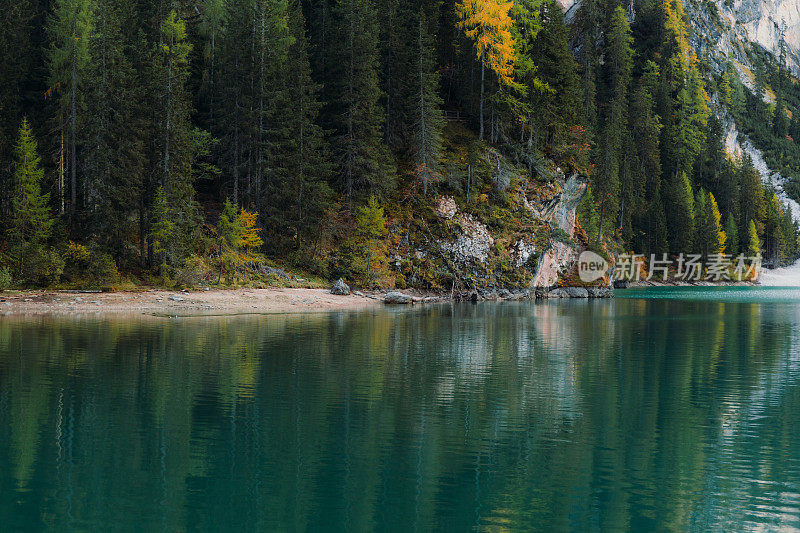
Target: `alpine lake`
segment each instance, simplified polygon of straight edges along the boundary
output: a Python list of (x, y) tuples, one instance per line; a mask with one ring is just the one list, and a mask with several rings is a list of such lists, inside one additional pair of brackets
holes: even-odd
[(161, 317), (150, 316), (0, 317), (0, 531), (800, 531), (800, 291), (795, 289), (737, 288), (619, 290), (614, 300), (442, 304), (313, 314)]

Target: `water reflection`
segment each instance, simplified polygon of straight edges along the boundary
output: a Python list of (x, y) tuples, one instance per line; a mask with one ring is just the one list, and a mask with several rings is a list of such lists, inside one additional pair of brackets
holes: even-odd
[(449, 306), (320, 315), (163, 319), (1, 319), (0, 324), (0, 522), (11, 529), (286, 530), (498, 530), (693, 529), (742, 530), (800, 526), (800, 447), (794, 434), (800, 425), (798, 311), (792, 304), (632, 299), (613, 302), (571, 302)]

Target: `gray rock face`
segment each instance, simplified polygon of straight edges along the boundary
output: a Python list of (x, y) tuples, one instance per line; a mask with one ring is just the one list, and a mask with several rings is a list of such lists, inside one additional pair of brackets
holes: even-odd
[(456, 262), (460, 264), (475, 263), (482, 263), (486, 261), (491, 248), (494, 244), (494, 240), (485, 225), (474, 219), (471, 215), (462, 213), (453, 218), (462, 232), (454, 242), (440, 242), (441, 249), (449, 255)]
[(402, 293), (398, 291), (393, 291), (386, 294), (384, 298), (384, 304), (412, 304), (414, 300), (412, 296)]
[(589, 293), (587, 289), (582, 287), (562, 287), (551, 290), (547, 294), (547, 298), (578, 298), (582, 299), (589, 298)]
[(611, 287), (592, 287), (587, 289), (589, 298), (614, 298), (614, 292)]
[(346, 284), (342, 278), (339, 278), (334, 284), (330, 290), (331, 294), (345, 296), (351, 293), (350, 287)]

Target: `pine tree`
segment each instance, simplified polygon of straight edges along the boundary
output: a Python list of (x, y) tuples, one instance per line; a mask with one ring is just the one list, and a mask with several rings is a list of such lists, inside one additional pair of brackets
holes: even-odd
[(772, 121), (774, 135), (780, 138), (784, 138), (789, 132), (789, 120), (787, 116), (782, 97), (778, 96), (776, 103)]
[[(644, 247), (639, 249), (650, 249), (641, 241), (642, 233), (646, 236), (651, 230), (652, 223), (647, 204), (653, 201), (661, 186), (661, 168), (659, 138), (662, 126), (660, 117), (656, 114), (654, 92), (656, 88), (659, 75), (658, 65), (649, 60), (644, 67), (644, 71), (632, 96), (629, 122), (630, 126), (629, 146), (633, 161), (631, 166), (630, 179), (622, 184), (620, 225), (624, 227), (624, 220), (627, 215), (632, 221), (633, 231), (636, 235), (636, 243)], [(623, 235), (628, 239), (632, 239), (634, 235)]]
[[(77, 208), (77, 151), (79, 114), (83, 107), (81, 82), (89, 57), (89, 40), (92, 30), (92, 9), (91, 0), (56, 0), (48, 27), (48, 32), (51, 45), (48, 51), (49, 84), (52, 89), (59, 92), (58, 118), (62, 139), (62, 157), (68, 161), (69, 177), (69, 212), (74, 215)], [(62, 164), (59, 184), (65, 183)], [(63, 193), (65, 187), (61, 186), (58, 192)]]
[(512, 2), (501, 0), (463, 0), (456, 5), (457, 12), (459, 19), (459, 25), (467, 37), (474, 42), (477, 58), (480, 63), (481, 71), (479, 110), (479, 139), (484, 139), (484, 109), (486, 78), (486, 68), (495, 73), (502, 85), (512, 82), (513, 68), (514, 41), (510, 30), (512, 26), (512, 20), (509, 14)]
[(333, 113), (336, 130), (335, 145), (340, 157), (340, 173), (342, 189), (349, 199), (355, 192), (365, 189), (377, 192), (391, 191), (394, 186), (394, 166), (387, 148), (382, 142), (382, 128), (385, 118), (383, 109), (378, 105), (381, 94), (378, 83), (377, 19), (372, 0), (340, 0), (335, 10), (340, 37), (335, 60), (339, 68), (334, 81), (339, 97), (335, 104)]
[(20, 278), (24, 277), (27, 270), (42, 254), (51, 233), (54, 221), (49, 206), (49, 194), (41, 192), (44, 173), (38, 153), (38, 147), (27, 119), (23, 119), (19, 129), (18, 138), (14, 152), (15, 157), (13, 169), (12, 210), (8, 235), (13, 257), (17, 264), (17, 271)]

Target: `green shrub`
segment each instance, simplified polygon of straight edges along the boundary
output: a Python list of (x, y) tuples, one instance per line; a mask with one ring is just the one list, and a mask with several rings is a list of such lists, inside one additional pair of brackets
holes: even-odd
[(7, 267), (2, 267), (0, 270), (0, 291), (7, 290), (11, 285), (12, 281), (11, 270)]

